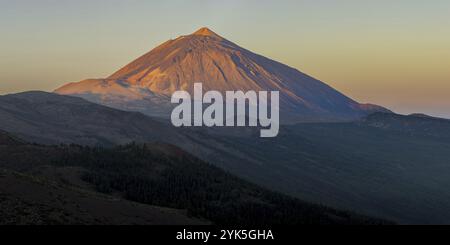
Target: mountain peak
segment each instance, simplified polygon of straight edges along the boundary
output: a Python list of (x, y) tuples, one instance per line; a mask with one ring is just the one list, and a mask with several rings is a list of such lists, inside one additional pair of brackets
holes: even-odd
[(283, 117), (290, 121), (337, 121), (355, 119), (377, 111), (388, 111), (377, 106), (360, 104), (325, 84), (295, 69), (242, 48), (220, 36), (208, 28), (204, 26), (192, 34), (168, 41), (133, 61), (105, 79), (87, 80), (66, 85), (56, 90), (57, 93), (67, 95), (77, 95), (88, 100), (121, 109), (141, 111), (151, 115), (170, 114), (170, 109), (166, 111), (165, 108), (171, 108), (172, 104), (167, 100), (175, 91), (184, 90), (192, 93), (195, 82), (202, 82), (205, 91), (213, 90), (222, 92), (229, 91), (279, 91)]
[(207, 27), (203, 27), (201, 28), (192, 34), (195, 35), (203, 36), (216, 37), (221, 38), (220, 36), (208, 28)]

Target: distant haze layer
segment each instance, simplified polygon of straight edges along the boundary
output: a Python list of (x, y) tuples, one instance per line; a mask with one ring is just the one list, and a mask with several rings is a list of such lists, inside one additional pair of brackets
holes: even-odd
[(0, 0), (0, 29), (2, 33), (2, 42), (0, 56), (0, 94), (31, 90), (42, 90), (51, 91), (63, 84), (91, 77), (104, 77), (163, 41), (197, 29), (202, 26), (208, 26), (241, 45), (261, 54), (299, 69), (325, 82), (359, 101), (379, 104), (401, 113), (421, 112), (436, 116), (450, 117), (450, 73), (448, 69), (450, 65), (450, 1), (437, 0), (432, 2), (399, 0), (394, 2), (385, 0), (373, 2), (351, 0), (337, 1), (199, 1), (124, 1), (112, 0), (74, 1), (29, 0), (7, 1)]

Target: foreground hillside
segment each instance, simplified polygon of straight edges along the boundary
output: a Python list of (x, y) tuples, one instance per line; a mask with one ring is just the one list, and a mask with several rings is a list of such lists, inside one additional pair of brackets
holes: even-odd
[[(209, 222), (187, 216), (184, 211), (147, 205), (129, 201), (116, 197), (104, 195), (89, 189), (84, 189), (46, 178), (33, 176), (0, 169), (0, 225), (106, 225), (110, 224), (137, 225), (195, 225), (208, 224)], [(75, 172), (76, 169), (59, 170), (65, 174)]]
[[(31, 145), (20, 142), (12, 142), (7, 134), (1, 133), (6, 140), (0, 143), (0, 168), (7, 169), (0, 173), (0, 205), (3, 211), (0, 213), (3, 223), (20, 223), (51, 224), (55, 223), (118, 224), (128, 223), (171, 224), (199, 224), (208, 220), (215, 224), (246, 225), (298, 224), (380, 224), (385, 222), (304, 202), (297, 199), (275, 193), (245, 182), (199, 160), (176, 147), (162, 144), (139, 145), (134, 144), (107, 149), (76, 146), (49, 146)], [(189, 218), (177, 210), (144, 205), (144, 204), (168, 207), (186, 211)], [(105, 194), (100, 195), (97, 191)]]

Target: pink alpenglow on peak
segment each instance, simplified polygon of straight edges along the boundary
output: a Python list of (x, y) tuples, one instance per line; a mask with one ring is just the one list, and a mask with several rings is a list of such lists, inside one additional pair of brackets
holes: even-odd
[(219, 35), (212, 31), (208, 28), (207, 27), (203, 27), (201, 28), (192, 34), (193, 35), (205, 36), (221, 38)]
[(167, 41), (122, 68), (105, 79), (92, 79), (66, 85), (56, 90), (57, 93), (82, 97), (93, 102), (124, 110), (138, 111), (148, 115), (169, 118), (173, 107), (170, 102), (171, 95), (177, 91), (184, 90), (193, 94), (194, 83), (202, 83), (205, 91), (218, 91), (222, 93), (229, 91), (279, 91), (280, 111), (280, 124), (287, 124), (301, 122), (347, 121), (358, 119), (377, 111), (390, 112), (380, 106), (360, 104), (324, 83), (293, 68), (245, 49), (204, 27), (191, 34)]

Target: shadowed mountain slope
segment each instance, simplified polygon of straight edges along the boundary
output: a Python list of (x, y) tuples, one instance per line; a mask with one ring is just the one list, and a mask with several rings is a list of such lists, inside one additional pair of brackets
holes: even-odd
[[(310, 202), (324, 204), (405, 223), (449, 223), (450, 215), (445, 207), (450, 205), (450, 183), (447, 174), (450, 170), (450, 129), (446, 120), (425, 117), (376, 114), (354, 123), (306, 123), (281, 127), (279, 136), (272, 139), (261, 139), (257, 128), (184, 128), (178, 129), (140, 114), (117, 110), (98, 105), (76, 98), (39, 92), (37, 98), (29, 99), (35, 95), (34, 91), (31, 95), (27, 93), (0, 97), (0, 130), (7, 130), (33, 142), (57, 144), (62, 143), (72, 143), (113, 146), (134, 141), (143, 142), (164, 142), (176, 145), (206, 161), (244, 179), (273, 190), (283, 192)], [(11, 137), (4, 136), (5, 142), (11, 143)]]

